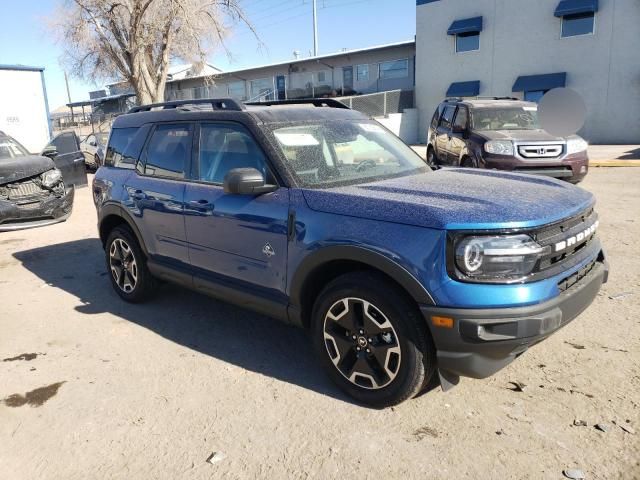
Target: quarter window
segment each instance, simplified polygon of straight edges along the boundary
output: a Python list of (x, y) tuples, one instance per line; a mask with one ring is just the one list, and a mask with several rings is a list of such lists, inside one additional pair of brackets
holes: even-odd
[(562, 18), (562, 37), (569, 37), (590, 34), (594, 33), (594, 26), (595, 16), (593, 12), (571, 15), (567, 15)]
[(456, 35), (456, 52), (461, 53), (459, 52), (475, 51), (479, 50), (480, 44), (480, 32), (469, 32), (465, 33), (461, 33)]
[(182, 124), (160, 124), (155, 130), (148, 145), (147, 150), (144, 174), (162, 177), (177, 178), (184, 178), (185, 167), (189, 156), (191, 143), (190, 126)]
[(232, 125), (223, 125), (205, 124), (201, 126), (200, 135), (199, 180), (211, 183), (222, 184), (227, 173), (233, 168), (254, 168), (263, 174), (264, 179), (268, 179), (268, 172), (266, 160), (263, 153), (248, 132), (243, 127)]
[(403, 78), (408, 77), (409, 73), (408, 68), (408, 59), (402, 59), (393, 61), (383, 62), (379, 64), (379, 78), (382, 79)]

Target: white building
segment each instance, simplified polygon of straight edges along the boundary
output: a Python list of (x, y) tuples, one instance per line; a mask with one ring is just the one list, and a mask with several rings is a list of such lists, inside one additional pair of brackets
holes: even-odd
[(537, 100), (550, 88), (565, 86), (581, 94), (587, 106), (588, 118), (581, 134), (592, 143), (640, 143), (640, 0), (417, 0), (416, 49), (416, 101), (420, 117), (419, 139), (425, 141), (427, 125), (437, 105), (447, 96), (509, 96)]

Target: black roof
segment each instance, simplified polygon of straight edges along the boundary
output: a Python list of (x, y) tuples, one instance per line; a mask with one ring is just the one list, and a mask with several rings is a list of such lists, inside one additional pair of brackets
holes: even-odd
[(129, 113), (118, 116), (114, 121), (113, 128), (119, 128), (138, 127), (144, 124), (151, 123), (189, 120), (194, 121), (219, 120), (237, 121), (246, 120), (248, 116), (256, 123), (277, 123), (319, 121), (328, 120), (365, 120), (369, 118), (361, 113), (342, 106), (336, 106), (339, 102), (333, 99), (315, 99), (303, 101), (293, 101), (271, 102), (260, 104), (241, 104), (231, 99), (204, 99), (195, 101), (181, 101), (135, 107)]

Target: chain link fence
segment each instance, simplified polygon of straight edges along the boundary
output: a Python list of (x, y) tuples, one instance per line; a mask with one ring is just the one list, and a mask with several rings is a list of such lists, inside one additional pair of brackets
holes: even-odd
[(402, 113), (404, 109), (414, 108), (415, 103), (413, 90), (394, 90), (370, 94), (346, 97), (338, 97), (337, 99), (351, 108), (361, 112), (371, 117), (381, 117), (393, 113)]

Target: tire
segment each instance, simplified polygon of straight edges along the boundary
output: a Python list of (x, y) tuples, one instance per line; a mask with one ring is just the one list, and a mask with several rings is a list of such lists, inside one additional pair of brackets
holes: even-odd
[(425, 322), (411, 299), (383, 276), (373, 272), (355, 272), (340, 276), (328, 284), (319, 295), (313, 307), (311, 331), (314, 348), (324, 369), (332, 380), (346, 393), (358, 401), (374, 408), (382, 408), (398, 404), (417, 395), (430, 380), (435, 370), (435, 349)]
[(476, 168), (475, 162), (474, 162), (472, 158), (468, 157), (464, 157), (461, 162), (461, 167), (466, 168)]
[(139, 303), (149, 299), (155, 289), (155, 280), (147, 268), (146, 259), (132, 231), (126, 226), (117, 226), (110, 232), (105, 245), (105, 257), (108, 271), (112, 286), (118, 295), (124, 300), (131, 303)]
[(94, 156), (94, 167), (96, 170), (101, 166), (101, 162), (99, 157), (96, 153)]
[(436, 154), (434, 149), (430, 146), (427, 150), (427, 156), (426, 161), (429, 166), (433, 169), (438, 169), (439, 167), (439, 162)]

